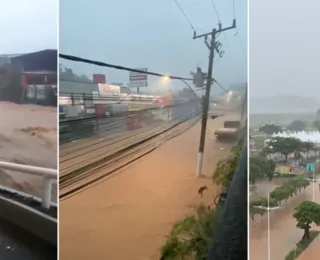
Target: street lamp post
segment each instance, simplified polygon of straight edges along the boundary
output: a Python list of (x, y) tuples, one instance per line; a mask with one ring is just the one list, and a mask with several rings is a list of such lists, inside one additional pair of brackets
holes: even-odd
[(275, 210), (280, 208), (279, 206), (275, 207), (270, 207), (270, 193), (268, 193), (267, 200), (267, 207), (261, 206), (254, 206), (255, 208), (264, 209), (262, 210), (267, 210), (267, 225), (268, 223), (267, 232), (267, 237), (268, 243), (267, 241), (268, 251), (268, 260), (271, 260), (270, 241), (270, 212), (271, 210)]

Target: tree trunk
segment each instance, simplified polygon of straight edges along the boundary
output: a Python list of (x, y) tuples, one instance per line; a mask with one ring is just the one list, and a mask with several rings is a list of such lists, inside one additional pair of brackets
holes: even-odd
[(310, 238), (310, 228), (308, 223), (304, 229), (304, 236), (303, 234), (302, 240), (306, 239), (307, 240), (311, 239)]
[(288, 163), (288, 154), (285, 154), (285, 162)]

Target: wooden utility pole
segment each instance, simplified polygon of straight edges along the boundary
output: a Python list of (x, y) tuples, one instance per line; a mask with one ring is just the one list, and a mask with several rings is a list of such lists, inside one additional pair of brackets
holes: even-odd
[[(209, 62), (206, 85), (206, 90), (203, 102), (203, 109), (202, 122), (200, 138), (197, 167), (197, 177), (201, 177), (202, 173), (203, 156), (205, 143), (206, 131), (207, 124), (208, 114), (210, 99), (210, 92), (211, 86), (213, 82), (212, 72), (213, 68), (213, 63), (215, 51), (222, 57), (224, 53), (221, 49), (221, 43), (216, 41), (216, 37), (217, 37), (219, 33), (232, 29), (236, 28), (236, 21), (234, 18), (232, 26), (226, 28), (222, 28), (221, 22), (219, 25), (219, 29), (213, 29), (211, 32), (203, 34), (197, 36), (195, 31), (193, 39), (204, 38), (204, 41), (210, 52), (209, 58)], [(208, 37), (212, 36), (209, 44)]]

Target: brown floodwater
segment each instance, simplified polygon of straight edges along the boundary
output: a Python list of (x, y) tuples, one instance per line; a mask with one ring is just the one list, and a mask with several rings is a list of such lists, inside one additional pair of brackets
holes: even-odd
[[(7, 102), (0, 102), (0, 160), (3, 161), (36, 166), (57, 169), (57, 109), (52, 107), (46, 107), (35, 105), (20, 105)], [(42, 182), (41, 178), (33, 175), (16, 172), (0, 169), (0, 184), (12, 188), (28, 193), (35, 196), (40, 196)], [(57, 185), (55, 184), (53, 188), (53, 200), (56, 200), (56, 193)]]

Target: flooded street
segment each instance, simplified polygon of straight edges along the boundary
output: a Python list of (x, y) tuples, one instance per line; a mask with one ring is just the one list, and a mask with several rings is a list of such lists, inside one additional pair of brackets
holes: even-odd
[[(166, 237), (174, 223), (193, 211), (195, 206), (203, 201), (208, 205), (212, 202), (214, 196), (220, 192), (220, 188), (213, 185), (211, 177), (216, 163), (229, 155), (231, 144), (218, 142), (212, 134), (207, 135), (206, 148), (204, 156), (204, 164), (203, 171), (206, 177), (200, 178), (195, 177), (199, 141), (200, 123), (179, 136), (169, 141), (149, 155), (119, 172), (101, 181), (95, 185), (72, 197), (60, 202), (60, 259), (72, 259), (85, 260), (89, 258), (96, 259), (108, 259), (155, 260), (159, 259), (159, 250), (165, 241)], [(216, 128), (223, 126), (224, 117), (208, 121), (208, 130), (213, 133)], [(197, 191), (203, 184), (209, 187), (202, 200), (198, 197)]]
[[(307, 189), (291, 199), (288, 200), (286, 204), (281, 205), (281, 208), (271, 212), (270, 215), (270, 244), (271, 260), (283, 260), (288, 253), (294, 248), (295, 244), (301, 240), (303, 234), (303, 230), (296, 228), (296, 219), (292, 216), (294, 212), (294, 208), (299, 205), (302, 201), (308, 200), (312, 200), (312, 183)], [(255, 260), (267, 260), (268, 245), (267, 236), (267, 213), (262, 217), (256, 216), (254, 221), (250, 220), (250, 259)], [(261, 196), (272, 190), (284, 180), (279, 179), (274, 181), (276, 183), (270, 184), (268, 182), (258, 185), (257, 190), (263, 191), (259, 195)], [(320, 255), (311, 253), (310, 251), (308, 260), (318, 260)], [(320, 201), (320, 192), (317, 186), (315, 189), (316, 199), (319, 204)], [(318, 244), (320, 247), (319, 239), (313, 242)], [(313, 252), (316, 252), (316, 246), (313, 246)], [(305, 252), (306, 254), (310, 248), (307, 248)]]
[[(57, 130), (56, 126), (57, 118), (57, 112), (55, 107), (46, 107), (34, 105), (21, 105), (5, 102), (0, 102), (0, 160), (15, 163), (57, 169)], [(41, 191), (42, 179), (39, 177), (17, 172), (14, 172), (0, 169), (0, 184), (12, 188), (40, 197)], [(56, 183), (53, 188), (53, 200), (56, 200)]]

